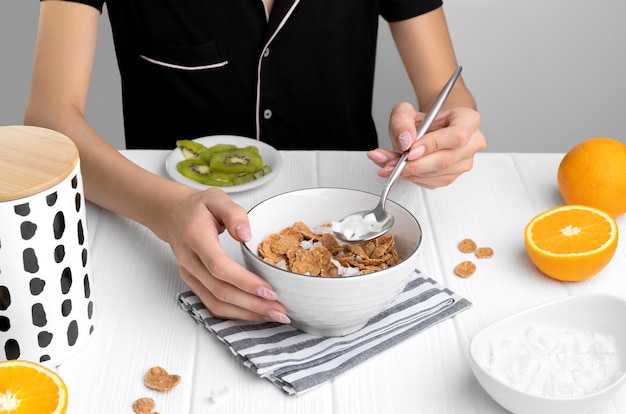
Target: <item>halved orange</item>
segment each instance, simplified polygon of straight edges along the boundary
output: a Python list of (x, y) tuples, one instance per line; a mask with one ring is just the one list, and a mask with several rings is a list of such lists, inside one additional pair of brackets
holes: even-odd
[(582, 281), (595, 275), (609, 263), (616, 251), (618, 239), (618, 227), (614, 219), (608, 214), (596, 208), (577, 205), (568, 205), (554, 208), (537, 215), (526, 225), (524, 237), (527, 252), (534, 265), (544, 274), (555, 279), (563, 281)]
[(0, 362), (0, 414), (65, 414), (67, 407), (68, 397), (67, 388), (61, 377), (53, 371), (39, 364), (23, 360), (9, 360)]

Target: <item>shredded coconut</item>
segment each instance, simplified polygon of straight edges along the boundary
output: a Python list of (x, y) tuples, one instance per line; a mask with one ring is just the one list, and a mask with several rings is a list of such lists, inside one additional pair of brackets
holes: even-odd
[(332, 230), (343, 235), (345, 240), (353, 241), (354, 240), (359, 240), (364, 236), (373, 232), (379, 233), (382, 229), (382, 224), (378, 223), (374, 214), (370, 213), (363, 216), (359, 214), (354, 214), (347, 217), (340, 222), (332, 221)]
[(488, 368), (493, 375), (516, 389), (536, 395), (552, 397), (577, 397), (596, 392), (610, 385), (620, 376), (620, 360), (612, 337), (589, 331), (581, 331), (570, 329), (554, 329), (532, 326), (527, 329), (509, 334), (492, 342)]

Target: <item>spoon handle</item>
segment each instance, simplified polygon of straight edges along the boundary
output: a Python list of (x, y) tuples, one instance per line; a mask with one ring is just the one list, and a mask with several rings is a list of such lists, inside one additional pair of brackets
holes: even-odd
[[(457, 68), (441, 91), (428, 112), (425, 116), (416, 133), (416, 140), (425, 134), (428, 130), (451, 91), (462, 70), (462, 66), (458, 66)], [(409, 151), (407, 150), (402, 155), (392, 173), (390, 176), (381, 196), (381, 200), (386, 200), (389, 192), (394, 183), (401, 174), (406, 164), (406, 158)]]

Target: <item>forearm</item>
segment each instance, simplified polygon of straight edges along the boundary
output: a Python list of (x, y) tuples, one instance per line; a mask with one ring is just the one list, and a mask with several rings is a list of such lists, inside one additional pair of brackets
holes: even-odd
[(148, 227), (163, 239), (167, 239), (163, 218), (172, 211), (173, 204), (187, 193), (195, 191), (187, 187), (148, 172), (130, 161), (116, 150), (90, 127), (79, 112), (71, 109), (60, 109), (59, 102), (48, 104), (31, 99), (27, 106), (24, 123), (56, 130), (68, 136), (77, 146), (79, 150), (85, 195), (87, 199), (105, 208), (130, 218)]

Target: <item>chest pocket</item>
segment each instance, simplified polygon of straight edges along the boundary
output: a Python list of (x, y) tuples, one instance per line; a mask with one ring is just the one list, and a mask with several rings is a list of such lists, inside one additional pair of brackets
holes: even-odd
[(202, 44), (190, 46), (176, 45), (158, 42), (152, 40), (144, 39), (139, 49), (139, 57), (144, 60), (152, 64), (168, 68), (186, 71), (203, 71), (225, 67), (229, 64), (228, 60), (222, 50), (218, 41), (210, 41)]

